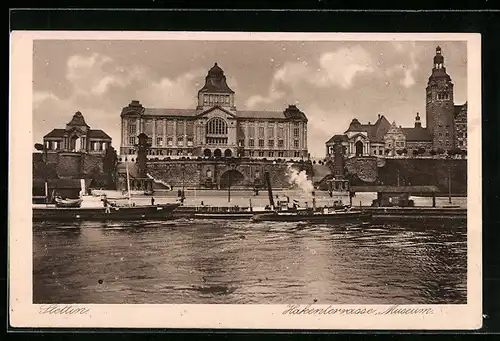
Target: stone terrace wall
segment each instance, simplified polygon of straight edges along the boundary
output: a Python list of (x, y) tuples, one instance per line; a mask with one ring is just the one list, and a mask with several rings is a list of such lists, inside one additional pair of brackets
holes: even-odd
[[(220, 181), (221, 176), (227, 171), (231, 169), (230, 165), (223, 161), (207, 160), (160, 160), (161, 161), (148, 160), (148, 173), (152, 175), (155, 179), (163, 181), (175, 187), (182, 186), (183, 178), (183, 166), (184, 168), (184, 187), (202, 187), (206, 183), (207, 175), (211, 175), (217, 185)], [(264, 173), (269, 171), (272, 186), (281, 188), (290, 186), (287, 175), (287, 164), (283, 162), (274, 163), (271, 161), (251, 160), (235, 160), (233, 164), (237, 165), (233, 168), (243, 175), (243, 180), (237, 185), (243, 187), (253, 187), (257, 177), (264, 183)], [(294, 166), (298, 171), (305, 170), (307, 174), (311, 174), (311, 165), (307, 163), (296, 163)]]

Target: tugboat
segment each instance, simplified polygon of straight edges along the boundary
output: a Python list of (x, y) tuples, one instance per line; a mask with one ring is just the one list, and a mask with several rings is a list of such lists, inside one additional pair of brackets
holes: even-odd
[(108, 199), (106, 195), (97, 196), (87, 195), (83, 183), (79, 199), (64, 199), (60, 197), (55, 197), (55, 205), (46, 204), (33, 207), (33, 221), (76, 221), (95, 220), (99, 221), (118, 220), (134, 220), (157, 219), (164, 219), (168, 218), (172, 212), (180, 206), (180, 203), (172, 203), (156, 205), (138, 205), (132, 204), (130, 193), (129, 175), (127, 167), (127, 178), (128, 204), (121, 206)]
[(313, 196), (313, 207), (301, 208), (297, 206), (295, 201), (291, 208), (288, 201), (279, 200), (275, 206), (269, 174), (266, 171), (265, 176), (268, 190), (271, 212), (257, 214), (252, 217), (252, 220), (257, 222), (264, 221), (301, 222), (326, 223), (329, 222), (350, 222), (359, 223), (370, 222), (372, 214), (359, 210), (355, 210), (350, 206), (337, 202), (330, 207), (317, 208), (315, 199)]

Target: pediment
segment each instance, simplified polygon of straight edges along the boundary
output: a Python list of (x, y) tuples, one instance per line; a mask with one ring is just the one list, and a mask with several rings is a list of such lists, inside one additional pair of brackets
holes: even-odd
[(236, 115), (229, 111), (219, 106), (215, 106), (205, 111), (204, 111), (197, 115), (198, 118), (207, 118), (220, 117), (226, 119), (237, 119)]
[(368, 140), (368, 137), (365, 135), (361, 133), (357, 133), (355, 134), (350, 137), (349, 136), (349, 140), (357, 140), (361, 139), (364, 140)]
[(66, 134), (69, 135), (84, 135), (87, 133), (84, 130), (79, 127), (73, 127), (71, 128), (66, 130)]

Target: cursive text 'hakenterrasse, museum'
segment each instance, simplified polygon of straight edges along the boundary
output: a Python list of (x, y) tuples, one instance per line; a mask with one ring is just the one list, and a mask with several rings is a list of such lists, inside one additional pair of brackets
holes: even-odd
[(344, 308), (334, 307), (330, 305), (326, 307), (315, 307), (312, 305), (301, 305), (293, 304), (286, 307), (288, 308), (281, 313), (284, 315), (430, 315), (434, 313), (433, 308), (417, 308), (394, 305), (387, 308)]

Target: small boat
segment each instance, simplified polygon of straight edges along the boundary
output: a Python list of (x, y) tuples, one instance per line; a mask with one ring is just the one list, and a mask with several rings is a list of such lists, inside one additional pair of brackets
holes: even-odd
[[(299, 222), (312, 222), (316, 223), (337, 222), (344, 222), (361, 223), (370, 221), (372, 217), (371, 213), (366, 212), (359, 210), (355, 210), (348, 206), (341, 204), (343, 202), (335, 201), (332, 207), (316, 208), (315, 203), (315, 199), (313, 196), (313, 207), (301, 208), (297, 206), (295, 199), (293, 206), (289, 208), (289, 200), (284, 201), (280, 200), (275, 204), (272, 192), (269, 173), (265, 173), (268, 190), (270, 205), (273, 209), (269, 212), (260, 213), (252, 216), (252, 220), (257, 222), (264, 221)], [(346, 180), (342, 180), (344, 183)]]
[[(181, 205), (180, 203), (172, 203), (156, 205), (136, 205), (131, 202), (130, 191), (128, 197), (129, 201), (127, 205), (120, 206), (110, 200), (104, 195), (97, 197), (93, 195), (84, 195), (86, 192), (82, 183), (82, 189), (80, 199), (68, 199), (56, 198), (56, 205), (51, 205), (47, 204), (43, 205), (37, 205), (33, 207), (33, 221), (73, 221), (96, 220), (100, 221), (117, 220), (157, 220), (170, 218), (171, 213)], [(127, 167), (127, 187), (130, 188), (129, 184), (128, 169)]]
[(57, 197), (54, 199), (56, 207), (75, 208), (81, 207), (82, 199), (71, 199), (65, 198)]
[(89, 207), (69, 208), (64, 208), (46, 205), (42, 205), (39, 207), (33, 207), (33, 221), (74, 221), (95, 220), (99, 221), (118, 220), (161, 220), (169, 218), (171, 214), (180, 204), (174, 203), (169, 204), (140, 206), (114, 206), (106, 208), (102, 206), (98, 208)]

